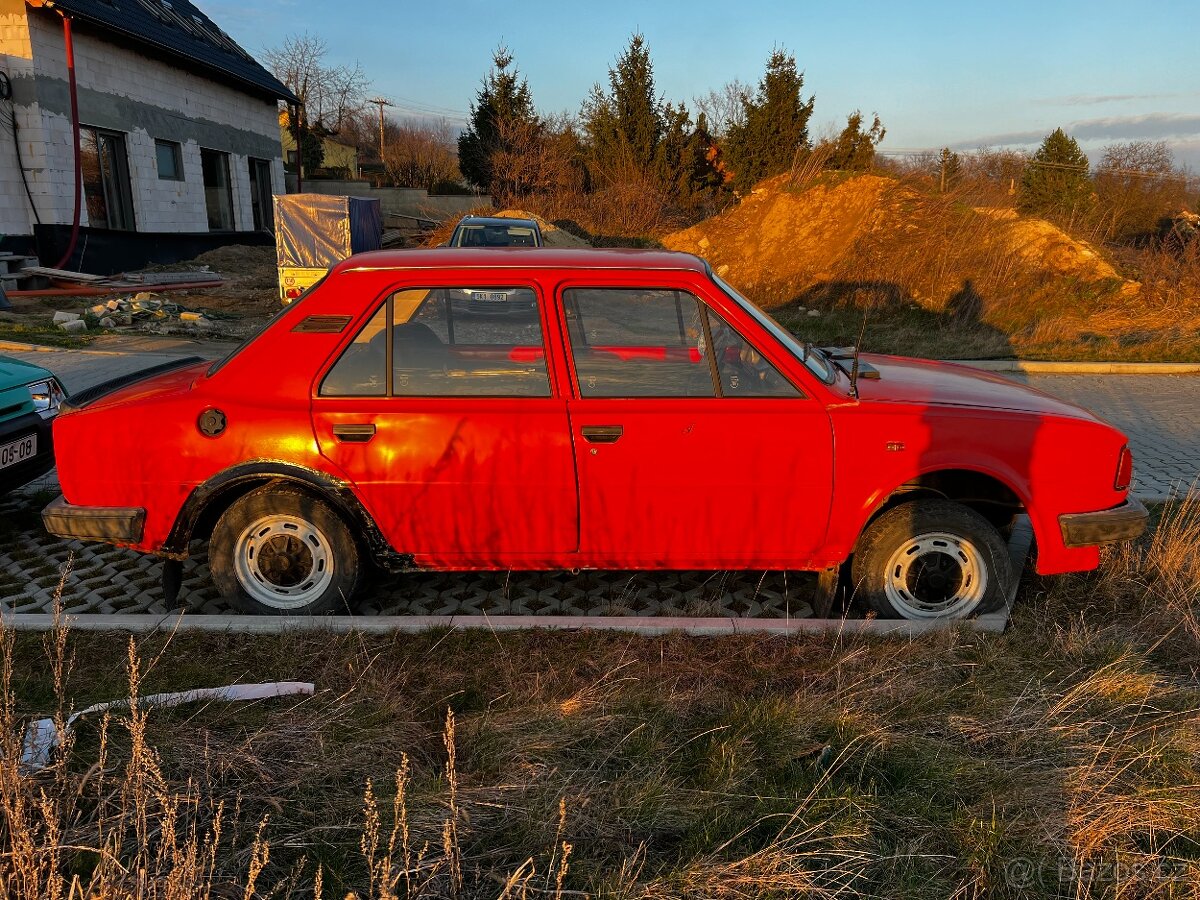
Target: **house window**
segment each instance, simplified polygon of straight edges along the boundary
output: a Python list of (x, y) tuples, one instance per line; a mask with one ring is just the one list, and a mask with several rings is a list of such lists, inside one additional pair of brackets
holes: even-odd
[(250, 158), (248, 162), (250, 190), (254, 229), (258, 231), (273, 231), (273, 199), (270, 161), (263, 159)]
[(209, 231), (234, 230), (235, 225), (228, 153), (202, 149), (201, 154), (203, 179)]
[(84, 193), (89, 223), (92, 227), (125, 230), (134, 230), (135, 226), (128, 160), (124, 134), (86, 126), (80, 129), (80, 146)]
[(162, 140), (155, 140), (158, 176), (160, 180), (185, 181), (184, 177), (180, 143)]

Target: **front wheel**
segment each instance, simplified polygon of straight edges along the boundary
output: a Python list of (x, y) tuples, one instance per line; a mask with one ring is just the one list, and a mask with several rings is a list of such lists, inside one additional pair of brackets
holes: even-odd
[(1005, 604), (1014, 575), (1005, 543), (998, 531), (980, 514), (961, 504), (944, 500), (918, 500), (893, 507), (870, 524), (859, 540), (851, 568), (855, 593), (882, 617), (917, 620), (956, 619), (993, 611)]
[(285, 614), (318, 615), (347, 611), (360, 579), (360, 562), (357, 544), (343, 520), (324, 503), (303, 492), (287, 487), (264, 487), (237, 499), (217, 522), (209, 544), (209, 564), (214, 583), (222, 596), (246, 613), (272, 615)]

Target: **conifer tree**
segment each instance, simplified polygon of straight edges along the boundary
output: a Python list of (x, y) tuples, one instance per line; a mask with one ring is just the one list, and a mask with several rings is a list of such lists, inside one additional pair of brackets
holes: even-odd
[(862, 111), (857, 110), (848, 116), (846, 126), (836, 139), (828, 145), (829, 155), (825, 163), (826, 168), (838, 170), (857, 171), (865, 171), (871, 168), (875, 153), (875, 148), (887, 134), (877, 113), (870, 128), (865, 132), (862, 127), (863, 123)]
[(629, 45), (610, 69), (607, 89), (598, 84), (594, 86), (582, 112), (583, 127), (593, 164), (597, 169), (613, 172), (626, 165), (641, 173), (649, 172), (655, 163), (657, 150), (667, 126), (664, 105), (655, 92), (652, 62), (643, 35), (636, 33), (631, 36)]
[(484, 81), (471, 108), (469, 127), (458, 137), (459, 168), (467, 180), (497, 197), (507, 197), (522, 194), (520, 186), (508, 183), (512, 179), (505, 176), (499, 184), (492, 161), (498, 152), (513, 151), (510, 135), (521, 134), (527, 142), (530, 133), (537, 134), (542, 130), (542, 124), (534, 109), (532, 97), (527, 81), (521, 77), (509, 49), (501, 44), (493, 54), (493, 67)]
[(1025, 212), (1069, 219), (1090, 203), (1093, 195), (1093, 187), (1088, 174), (1089, 160), (1076, 141), (1059, 128), (1048, 135), (1026, 165), (1022, 179), (1018, 207)]
[(814, 98), (810, 97), (807, 103), (802, 98), (803, 74), (797, 70), (795, 58), (782, 48), (776, 48), (768, 60), (764, 76), (753, 96), (743, 98), (744, 121), (730, 128), (726, 144), (726, 154), (729, 166), (734, 171), (734, 188), (745, 192), (757, 181), (790, 170), (798, 154), (809, 149), (808, 122), (813, 112)]
[(948, 147), (944, 147), (941, 151), (937, 160), (937, 167), (936, 176), (938, 180), (940, 191), (944, 192), (956, 185), (961, 174), (961, 160), (958, 154), (952, 151)]

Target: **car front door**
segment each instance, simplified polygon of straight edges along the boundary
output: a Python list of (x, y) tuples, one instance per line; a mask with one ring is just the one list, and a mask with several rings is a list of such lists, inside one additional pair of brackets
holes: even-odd
[(713, 308), (686, 289), (578, 285), (560, 289), (575, 389), (569, 408), (579, 481), (581, 565), (600, 567), (725, 568), (750, 567), (803, 568), (818, 554), (825, 536), (832, 493), (832, 431), (824, 405), (806, 394)]
[(413, 554), (417, 565), (494, 568), (553, 565), (578, 547), (576, 483), (565, 399), (555, 396), (543, 333), (543, 305), (534, 284), (474, 284), (394, 290), (380, 305), (315, 384), (312, 404), (314, 429), (322, 452), (353, 482), (362, 501), (396, 551)]

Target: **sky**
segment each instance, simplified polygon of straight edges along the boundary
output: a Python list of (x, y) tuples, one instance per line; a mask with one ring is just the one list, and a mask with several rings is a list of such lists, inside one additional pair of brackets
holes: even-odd
[(972, 149), (987, 145), (1032, 149), (1053, 128), (1064, 127), (1097, 162), (1099, 147), (1116, 141), (1167, 140), (1179, 161), (1200, 173), (1200, 6), (1192, 2), (972, 2), (940, 3), (731, 0), (558, 2), (495, 3), (472, 0), (373, 3), (321, 0), (198, 0), (198, 5), (253, 56), (290, 34), (310, 33), (327, 41), (330, 63), (359, 63), (371, 80), (371, 96), (386, 96), (396, 104), (395, 115), (441, 115), (461, 126), (498, 43), (508, 45), (543, 114), (577, 110), (592, 85), (602, 80), (634, 31), (644, 33), (652, 58), (657, 88), (667, 100), (688, 102), (734, 79), (756, 85), (774, 46), (793, 53), (816, 102), (810, 133), (841, 126), (851, 111), (878, 112), (888, 132), (881, 150)]

